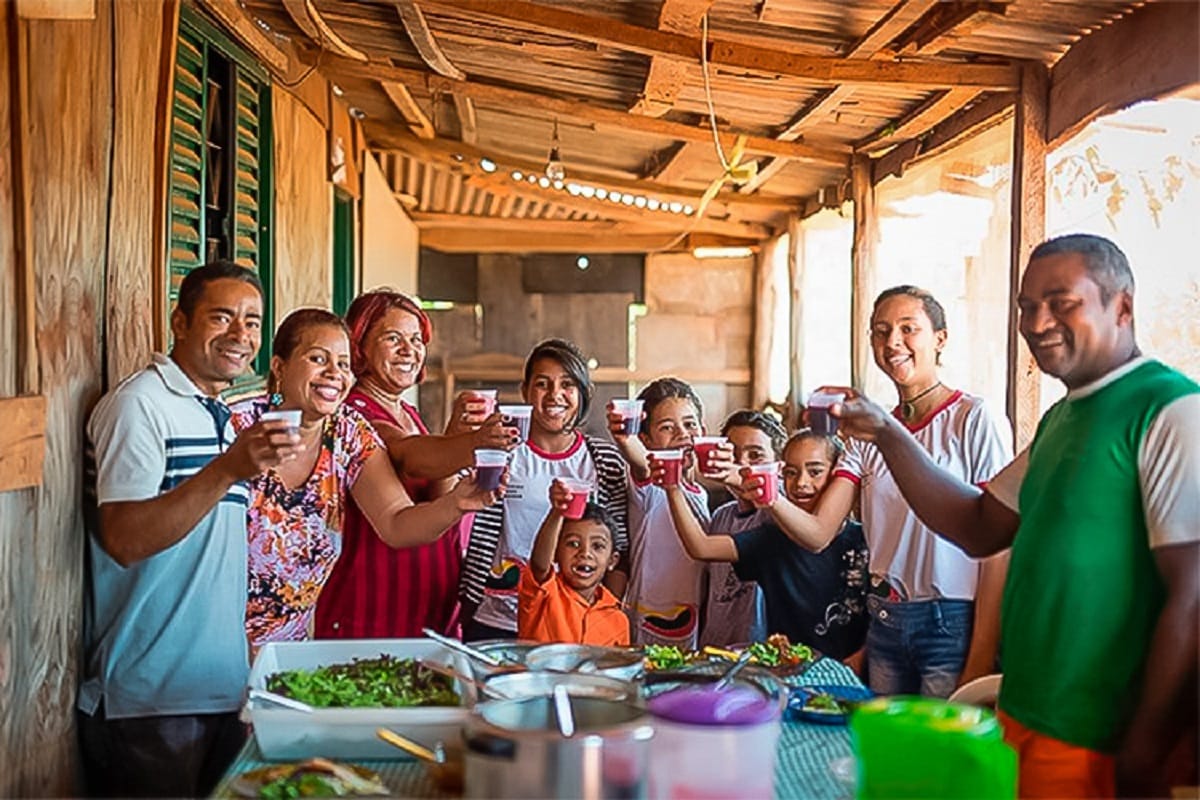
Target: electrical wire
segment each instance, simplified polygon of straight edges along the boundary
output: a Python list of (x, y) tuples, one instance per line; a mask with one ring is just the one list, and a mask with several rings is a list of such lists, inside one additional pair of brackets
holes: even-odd
[(717, 121), (710, 83), (709, 68), (707, 56), (708, 40), (708, 13), (706, 12), (701, 19), (702, 39), (701, 58), (703, 85), (711, 129), (716, 152), (723, 169), (728, 173), (731, 168), (720, 141)]

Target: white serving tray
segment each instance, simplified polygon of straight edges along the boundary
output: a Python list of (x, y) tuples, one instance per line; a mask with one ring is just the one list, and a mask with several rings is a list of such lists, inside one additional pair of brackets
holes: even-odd
[[(371, 708), (334, 708), (318, 709), (311, 713), (279, 707), (258, 701), (247, 702), (244, 715), (252, 722), (255, 737), (263, 757), (272, 760), (299, 759), (317, 757), (348, 759), (390, 759), (407, 757), (398, 749), (378, 739), (375, 732), (379, 726), (387, 727), (431, 747), (436, 741), (455, 742), (460, 739), (463, 725), (475, 698), (474, 686), (460, 682), (455, 685), (463, 701), (460, 707)], [(289, 669), (310, 669), (360, 658), (376, 658), (383, 654), (404, 658), (425, 658), (451, 665), (462, 674), (470, 674), (466, 658), (428, 639), (361, 639), (268, 643), (257, 654), (248, 679), (249, 688), (264, 690), (268, 675)]]

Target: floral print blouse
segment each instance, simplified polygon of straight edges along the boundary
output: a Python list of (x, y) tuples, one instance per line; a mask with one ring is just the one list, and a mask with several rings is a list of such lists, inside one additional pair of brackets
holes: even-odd
[[(293, 490), (284, 485), (274, 470), (268, 470), (250, 483), (251, 494), (248, 512), (248, 596), (246, 612), (246, 630), (251, 646), (257, 648), (268, 642), (308, 639), (316, 601), (342, 550), (342, 517), (350, 488), (354, 485), (366, 460), (385, 446), (370, 424), (357, 412), (345, 405), (326, 419), (315, 467), (305, 483)], [(239, 432), (253, 425), (269, 407), (266, 398), (253, 398), (232, 406), (234, 427)]]

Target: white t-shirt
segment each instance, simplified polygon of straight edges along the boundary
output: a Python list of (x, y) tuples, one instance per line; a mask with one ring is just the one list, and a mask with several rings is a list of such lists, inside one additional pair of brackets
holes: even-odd
[[(694, 560), (688, 555), (675, 531), (665, 491), (654, 484), (631, 481), (629, 497), (630, 575), (625, 598), (634, 644), (661, 644), (693, 649), (697, 646), (699, 626), (699, 605), (703, 588), (704, 564)], [(705, 493), (700, 487), (683, 482), (685, 495), (702, 525), (707, 526), (709, 517)]]
[[(706, 566), (707, 591), (702, 616), (703, 620), (699, 640), (700, 646), (709, 645), (723, 647), (734, 644), (765, 640), (767, 632), (765, 597), (756, 581), (740, 581), (731, 562), (708, 562)], [(711, 535), (730, 535), (773, 522), (773, 518), (769, 510), (751, 508), (745, 511), (739, 509), (738, 501), (731, 501), (715, 509), (706, 531)]]
[[(1139, 482), (1151, 548), (1200, 541), (1200, 394), (1190, 394), (1179, 398), (1164, 407), (1150, 425), (1142, 440), (1138, 456)], [(1028, 447), (988, 483), (987, 491), (1008, 508), (1019, 514), (1019, 492), (1028, 467)], [(1067, 392), (1065, 403), (1093, 394), (1146, 363), (1148, 358), (1135, 359), (1085, 386)]]
[[(852, 439), (834, 474), (860, 485), (862, 522), (870, 553), (870, 571), (874, 580), (885, 579), (899, 600), (953, 599), (974, 600), (978, 575), (978, 562), (925, 526), (904, 499), (880, 451), (874, 444)], [(992, 415), (982, 398), (957, 391), (919, 427), (909, 429), (914, 438), (928, 452), (939, 467), (969, 483), (983, 486), (1011, 459), (1011, 430), (1006, 419)]]
[(514, 450), (510, 461), (507, 491), (503, 500), (504, 508), (502, 529), (491, 571), (485, 583), (483, 599), (475, 613), (475, 619), (484, 624), (513, 631), (517, 631), (518, 581), (521, 568), (527, 565), (538, 530), (550, 510), (549, 488), (555, 478), (573, 477), (595, 485), (597, 478), (596, 469), (580, 435), (571, 448), (561, 453), (548, 453), (527, 442)]

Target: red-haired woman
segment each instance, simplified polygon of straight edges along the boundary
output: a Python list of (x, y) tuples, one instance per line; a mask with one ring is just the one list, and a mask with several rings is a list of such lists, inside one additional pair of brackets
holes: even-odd
[[(400, 396), (424, 378), (427, 346), (433, 333), (429, 318), (412, 298), (394, 291), (380, 290), (362, 294), (352, 304), (345, 319), (350, 330), (351, 365), (357, 380), (345, 403), (368, 420), (384, 441), (395, 468), (409, 494), (418, 502), (433, 499), (445, 488), (441, 481), (472, 465), (474, 448), (511, 448), (515, 431), (501, 427), (497, 413), (476, 430), (461, 426), (464, 399), (460, 399), (446, 436), (431, 436), (416, 408)], [(358, 505), (351, 502), (344, 517), (342, 555), (321, 596), (316, 613), (316, 638), (398, 638), (419, 636), (425, 626), (453, 636), (458, 630), (457, 589), (464, 545), (459, 523), (433, 543), (397, 551), (382, 543)]]

